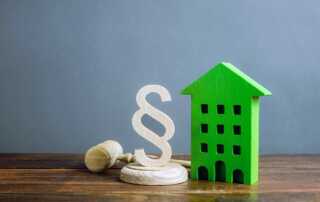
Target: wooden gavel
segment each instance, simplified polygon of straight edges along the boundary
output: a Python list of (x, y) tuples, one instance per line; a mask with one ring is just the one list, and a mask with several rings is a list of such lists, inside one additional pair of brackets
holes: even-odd
[[(86, 166), (91, 172), (95, 172), (95, 173), (104, 171), (104, 170), (113, 166), (118, 161), (124, 162), (127, 163), (135, 162), (135, 158), (133, 154), (129, 153), (123, 153), (123, 149), (121, 145), (116, 141), (112, 140), (108, 140), (104, 142), (99, 144), (92, 147), (86, 152), (84, 161)], [(185, 167), (189, 168), (191, 165), (190, 161), (183, 160), (171, 159), (170, 162), (175, 163), (177, 163)], [(151, 158), (157, 158), (157, 156), (151, 155), (147, 155)]]

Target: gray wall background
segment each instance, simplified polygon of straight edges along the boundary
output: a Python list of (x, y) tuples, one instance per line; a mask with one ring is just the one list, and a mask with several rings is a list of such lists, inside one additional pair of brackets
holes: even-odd
[[(190, 98), (179, 95), (179, 90), (205, 72), (212, 66), (221, 61), (229, 61), (273, 92), (273, 96), (262, 98), (261, 106), (260, 153), (320, 153), (320, 131), (319, 122), (320, 106), (320, 65), (320, 2), (316, 0), (303, 1), (281, 0), (268, 0), (262, 1), (248, 0), (198, 1), (176, 0), (152, 1), (148, 0), (124, 1), (95, 1), (70, 0), (66, 1), (42, 0), (16, 1), (12, 0), (0, 0), (0, 152), (83, 152), (90, 146), (106, 139), (118, 139), (128, 151), (142, 147), (151, 152), (159, 151), (134, 132), (131, 126), (131, 116), (138, 109), (134, 97), (141, 86), (152, 83), (162, 84), (171, 91), (173, 102), (162, 104), (157, 95), (150, 95), (150, 102), (171, 116), (176, 125), (176, 133), (171, 142), (175, 153), (188, 153), (190, 141)], [(159, 132), (163, 131), (162, 126), (149, 118), (144, 118), (145, 123), (151, 128)]]

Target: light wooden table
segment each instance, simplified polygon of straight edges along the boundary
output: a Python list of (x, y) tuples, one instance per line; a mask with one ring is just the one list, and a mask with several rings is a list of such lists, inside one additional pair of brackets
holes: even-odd
[[(204, 201), (292, 201), (320, 201), (320, 155), (278, 156), (265, 156), (261, 157), (260, 169), (260, 183), (254, 186), (238, 185), (230, 185), (223, 183), (214, 183), (202, 181), (189, 181), (182, 184), (171, 186), (146, 186), (126, 184), (119, 181), (119, 169), (111, 169), (103, 174), (93, 174), (88, 172), (85, 168), (83, 162), (83, 155), (69, 154), (0, 154), (0, 201), (111, 201)], [(178, 156), (179, 158), (186, 159), (186, 156)]]

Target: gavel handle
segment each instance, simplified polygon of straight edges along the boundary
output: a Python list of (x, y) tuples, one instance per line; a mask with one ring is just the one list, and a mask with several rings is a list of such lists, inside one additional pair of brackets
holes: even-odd
[[(129, 153), (125, 153), (125, 154), (120, 155), (117, 159), (124, 162), (129, 163), (134, 162), (135, 160), (135, 158), (133, 154)], [(185, 167), (190, 168), (191, 166), (191, 162), (186, 160), (171, 159), (170, 162), (175, 163), (177, 163)], [(147, 155), (152, 158), (157, 158), (157, 156), (153, 155)]]
[(187, 168), (190, 168), (191, 166), (191, 162), (186, 160), (171, 159), (170, 162), (179, 164)]
[[(191, 162), (186, 160), (171, 159), (170, 162), (179, 164), (185, 167), (190, 168), (191, 166)], [(153, 155), (147, 155), (152, 158), (157, 158), (157, 156)]]

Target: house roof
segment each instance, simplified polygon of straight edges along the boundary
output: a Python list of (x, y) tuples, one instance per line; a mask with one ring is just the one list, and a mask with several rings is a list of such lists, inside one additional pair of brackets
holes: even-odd
[(246, 83), (251, 87), (252, 87), (255, 93), (252, 94), (252, 96), (262, 96), (271, 95), (272, 93), (267, 89), (261, 85), (244, 73), (230, 63), (223, 62), (216, 65), (206, 73), (186, 87), (181, 91), (182, 94), (187, 95), (192, 94), (195, 88), (202, 83), (205, 79), (204, 78), (213, 74), (215, 74), (219, 71), (216, 70), (223, 68), (223, 70), (226, 70), (231, 72), (235, 75), (241, 78), (242, 81)]

